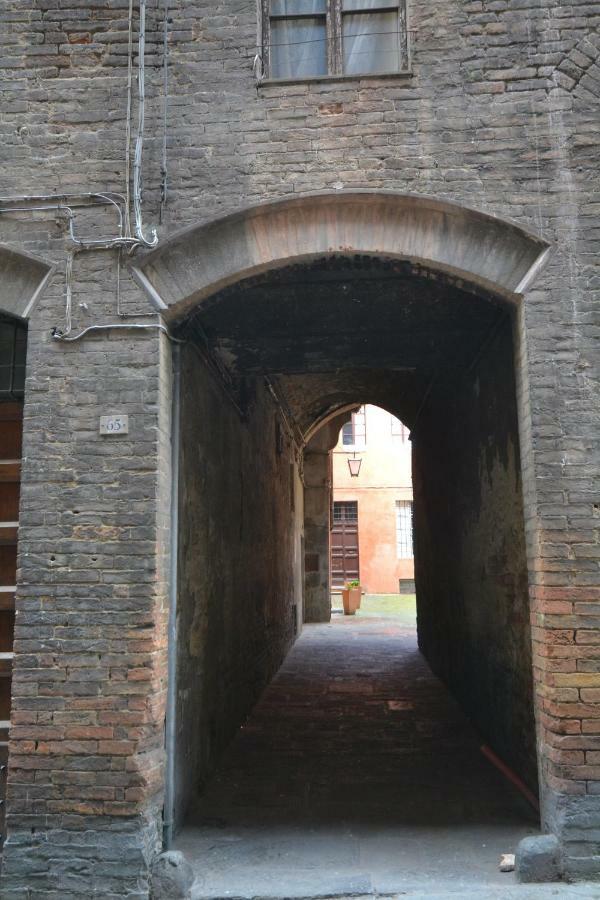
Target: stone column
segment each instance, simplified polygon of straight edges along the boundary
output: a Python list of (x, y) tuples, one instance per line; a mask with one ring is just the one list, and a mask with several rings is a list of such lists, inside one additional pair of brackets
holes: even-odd
[(305, 619), (306, 623), (330, 622), (331, 612), (330, 541), (332, 489), (331, 462), (331, 451), (337, 442), (340, 429), (349, 418), (346, 412), (321, 428), (307, 445), (304, 453), (305, 577)]
[[(6, 840), (0, 894), (7, 899), (33, 896), (147, 898), (149, 862), (162, 846), (162, 809), (166, 680), (167, 558), (170, 492), (170, 348), (165, 336), (155, 329), (105, 331), (70, 344), (52, 340), (51, 329), (64, 315), (61, 281), (57, 278), (33, 316), (29, 333), (17, 592), (12, 716), (10, 733)], [(129, 415), (129, 434), (107, 437), (99, 435), (99, 416), (112, 413)], [(98, 265), (97, 322), (114, 322), (113, 297), (101, 291), (106, 271)]]
[(516, 334), (520, 435), (528, 554), (542, 821), (542, 828), (560, 838), (563, 870), (568, 879), (597, 878), (600, 871), (600, 666), (600, 582), (598, 566), (600, 559), (600, 506), (597, 488), (600, 462), (597, 445), (600, 398), (597, 388), (598, 354), (592, 331), (574, 313), (576, 303), (592, 305), (593, 274), (583, 266), (570, 281), (565, 273), (576, 270), (569, 250), (555, 250), (550, 264), (525, 298), (516, 321)]

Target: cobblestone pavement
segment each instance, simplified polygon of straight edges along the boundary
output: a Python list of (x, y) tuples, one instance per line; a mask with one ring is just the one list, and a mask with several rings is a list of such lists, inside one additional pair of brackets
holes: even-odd
[(529, 888), (515, 884), (514, 875), (497, 871), (501, 852), (513, 852), (520, 838), (537, 830), (536, 818), (521, 796), (480, 754), (478, 738), (451, 696), (433, 675), (417, 649), (415, 631), (390, 618), (351, 619), (335, 617), (331, 624), (308, 626), (229, 749), (175, 846), (186, 853), (197, 872), (194, 897), (283, 897), (391, 895), (434, 898), (449, 896), (497, 898), (600, 897), (600, 888), (555, 886)]

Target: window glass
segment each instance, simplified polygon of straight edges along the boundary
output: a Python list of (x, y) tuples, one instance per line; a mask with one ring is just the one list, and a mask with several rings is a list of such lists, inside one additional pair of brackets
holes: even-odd
[(396, 501), (396, 529), (397, 557), (400, 559), (408, 559), (412, 558), (414, 554), (413, 547), (413, 506), (412, 501)]
[(25, 373), (27, 341), (27, 333), (25, 329), (17, 327), (15, 343), (15, 354), (13, 376), (13, 384), (12, 389), (15, 394), (20, 396), (24, 393)]
[(343, 40), (344, 74), (363, 74), (398, 71), (400, 66), (399, 37), (398, 32), (399, 24), (397, 11), (386, 13), (374, 13), (344, 14), (342, 22)]
[(326, 15), (326, 0), (271, 0), (270, 12), (272, 17), (279, 16), (298, 16), (320, 14)]
[(377, 9), (377, 10), (390, 8), (397, 9), (399, 5), (398, 0), (343, 0), (342, 9), (345, 11), (362, 11), (366, 12), (373, 9)]
[(405, 70), (408, 66), (408, 35), (406, 27), (406, 0), (341, 0), (341, 10), (338, 4), (339, 0), (260, 0), (263, 13), (262, 40), (265, 51), (265, 72), (259, 67), (259, 79), (265, 74), (272, 78), (296, 80), (333, 75), (387, 74)]
[(351, 446), (355, 448), (364, 448), (366, 445), (366, 416), (365, 407), (361, 407), (358, 411), (352, 414), (351, 420), (342, 426), (342, 446)]
[(343, 425), (342, 434), (342, 441), (343, 445), (354, 445), (354, 423), (355, 422), (351, 421)]
[(357, 501), (335, 501), (333, 505), (333, 518), (335, 522), (340, 522), (345, 521), (352, 522), (356, 522), (358, 518), (357, 513)]
[(271, 42), (270, 46), (271, 78), (299, 78), (311, 76), (327, 75), (326, 27), (324, 18), (288, 18), (286, 19), (272, 19), (271, 24)]
[(17, 322), (0, 321), (0, 395), (22, 396), (24, 387), (27, 337), (26, 328)]

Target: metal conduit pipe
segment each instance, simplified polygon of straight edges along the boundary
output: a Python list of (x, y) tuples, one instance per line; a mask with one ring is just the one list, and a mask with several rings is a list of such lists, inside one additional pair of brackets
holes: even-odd
[(135, 144), (133, 167), (133, 199), (135, 232), (137, 239), (149, 247), (155, 246), (158, 242), (158, 236), (156, 230), (152, 229), (152, 239), (145, 238), (142, 220), (142, 171), (143, 145), (145, 122), (145, 34), (146, 0), (139, 0), (139, 24), (138, 57), (138, 129)]
[[(117, 198), (123, 205), (125, 202), (125, 196), (117, 192), (106, 191), (101, 193), (84, 192), (57, 194), (45, 194), (0, 196), (0, 203), (17, 203), (30, 202), (70, 200), (79, 200), (81, 199), (94, 200), (101, 197), (107, 203), (110, 198)], [(70, 203), (71, 206), (77, 206), (80, 204)], [(115, 202), (111, 199), (110, 202)]]
[(165, 750), (166, 756), (164, 809), (163, 814), (163, 843), (166, 850), (170, 848), (173, 836), (175, 812), (175, 764), (176, 718), (177, 623), (178, 577), (178, 516), (179, 482), (180, 428), (180, 391), (181, 369), (180, 351), (178, 346), (173, 346), (173, 358), (172, 415), (171, 428), (171, 491), (169, 597), (167, 679), (167, 694), (165, 728)]
[(180, 340), (172, 336), (164, 324), (160, 323), (124, 323), (120, 322), (89, 326), (72, 336), (67, 332), (63, 333), (55, 327), (52, 331), (52, 337), (56, 340), (64, 342), (76, 342), (86, 335), (93, 332), (100, 332), (114, 330), (147, 330), (151, 329), (158, 330), (164, 333), (172, 343), (177, 344), (185, 343), (185, 341)]
[(481, 745), (480, 751), (521, 793), (534, 810), (539, 813), (540, 809), (539, 800), (518, 775), (487, 745)]
[[(140, 246), (146, 246), (145, 242), (138, 238), (123, 236), (124, 214), (123, 204), (125, 199), (121, 194), (105, 193), (73, 195), (64, 195), (66, 201), (78, 197), (89, 202), (61, 202), (61, 198), (54, 195), (26, 196), (20, 197), (0, 198), (0, 214), (42, 212), (55, 212), (65, 216), (68, 223), (69, 237), (74, 244), (82, 249), (99, 249), (115, 247), (123, 247), (131, 253)], [(95, 205), (110, 205), (116, 209), (118, 219), (117, 224), (117, 236), (111, 236), (99, 238), (86, 238), (75, 233), (75, 209), (82, 209), (91, 208)], [(58, 202), (38, 202), (46, 198), (56, 200)]]
[[(125, 164), (126, 196), (115, 192), (72, 194), (60, 196), (48, 194), (0, 198), (0, 212), (56, 211), (67, 216), (69, 225), (69, 235), (74, 244), (84, 249), (92, 249), (116, 247), (124, 247), (131, 253), (141, 246), (154, 247), (159, 243), (156, 229), (151, 230), (151, 238), (145, 237), (142, 216), (142, 168), (145, 121), (145, 38), (146, 0), (139, 1), (138, 72), (138, 127), (135, 144), (133, 167), (133, 201), (135, 237), (131, 236), (129, 203), (130, 195), (129, 172), (130, 160), (131, 108), (133, 53), (132, 41), (133, 29), (133, 0), (129, 1), (129, 46), (125, 148)], [(85, 199), (112, 205), (116, 208), (118, 217), (118, 235), (100, 238), (84, 238), (74, 234), (74, 208), (80, 208), (80, 204), (60, 203), (66, 199)], [(163, 155), (163, 196), (166, 191), (166, 168)], [(36, 203), (43, 200), (43, 205), (27, 206), (17, 206), (13, 204)], [(165, 8), (165, 34), (164, 41), (166, 47), (167, 15)], [(166, 156), (166, 126), (165, 122), (165, 152)], [(167, 99), (165, 95), (165, 117)], [(166, 70), (164, 80), (166, 90)], [(1, 205), (9, 205), (4, 210)]]
[[(131, 254), (141, 246), (154, 247), (158, 242), (157, 231), (152, 229), (152, 239), (145, 238), (142, 220), (142, 167), (145, 118), (145, 28), (146, 0), (140, 0), (138, 55), (138, 132), (136, 138), (133, 172), (133, 197), (135, 228), (135, 237), (131, 236), (130, 215), (130, 155), (133, 48), (133, 0), (129, 2), (129, 43), (125, 157), (126, 195), (111, 191), (55, 194), (16, 195), (0, 197), (0, 214), (43, 212), (53, 212), (66, 216), (70, 240), (79, 250), (96, 249), (125, 249)], [(117, 329), (160, 329), (174, 342), (178, 342), (163, 324), (111, 323), (90, 326), (71, 336), (72, 279), (73, 251), (67, 254), (65, 303), (66, 307), (66, 326), (64, 330), (55, 327), (52, 331), (53, 339), (65, 342), (76, 342), (89, 333)], [(92, 207), (97, 204), (114, 206), (117, 214), (117, 235), (98, 238), (87, 238), (75, 233), (75, 210)], [(165, 13), (163, 38), (165, 55), (163, 80), (165, 92), (162, 179), (161, 214), (166, 198), (166, 119), (168, 2), (165, 0)], [(117, 270), (117, 310), (119, 317), (124, 316), (120, 308), (120, 255)]]

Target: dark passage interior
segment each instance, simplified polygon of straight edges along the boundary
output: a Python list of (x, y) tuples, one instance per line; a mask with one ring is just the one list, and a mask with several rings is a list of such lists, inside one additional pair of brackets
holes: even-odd
[[(434, 817), (433, 785), (448, 785), (448, 827), (473, 821), (467, 771), (457, 749), (462, 739), (470, 769), (489, 777), (489, 826), (507, 814), (502, 794), (524, 828), (532, 825), (513, 793), (479, 758), (477, 740), (487, 743), (536, 792), (536, 764), (526, 566), (516, 401), (512, 309), (502, 300), (405, 263), (368, 258), (333, 257), (274, 271), (239, 283), (203, 302), (179, 327), (181, 363), (175, 804), (176, 830), (188, 815), (226, 822), (232, 808), (256, 809), (262, 806), (259, 769), (278, 771), (290, 799), (287, 825), (306, 823), (323, 798), (330, 820), (370, 821), (369, 796), (387, 783), (396, 806), (404, 802), (404, 825), (416, 825), (429, 806)], [(365, 402), (384, 407), (410, 427), (413, 450), (416, 579), (419, 655), (412, 635), (378, 633), (376, 623), (358, 633), (329, 622), (328, 559), (328, 457), (344, 410)], [(243, 731), (224, 759), (235, 797), (218, 793), (212, 773), (262, 694), (250, 731)], [(369, 770), (349, 773), (353, 736), (368, 756), (372, 734), (382, 734)], [(274, 683), (281, 696), (271, 710), (267, 687), (307, 622), (308, 626)], [(419, 815), (407, 787), (411, 766), (423, 790)], [(402, 701), (410, 686), (413, 717), (385, 704)], [(263, 718), (288, 710), (266, 740)], [(461, 704), (462, 714), (432, 675), (423, 658)], [(245, 757), (255, 774), (245, 781)], [(436, 694), (426, 711), (417, 708)]]

